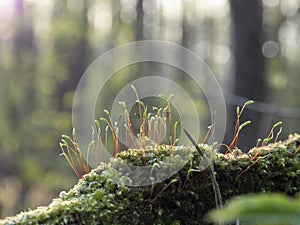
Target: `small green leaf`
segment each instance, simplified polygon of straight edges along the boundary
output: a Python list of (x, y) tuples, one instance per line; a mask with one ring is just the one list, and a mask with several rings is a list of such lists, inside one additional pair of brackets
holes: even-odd
[(127, 108), (126, 103), (124, 101), (120, 101), (118, 102), (125, 110)]
[(240, 108), (239, 105), (236, 109), (236, 113), (239, 117), (240, 112)]
[(109, 118), (110, 116), (110, 112), (108, 110), (104, 109), (105, 114), (106, 113)]
[(239, 126), (239, 130), (240, 130), (244, 127), (250, 124), (252, 122), (248, 120), (248, 121), (245, 122)]
[(131, 87), (135, 94), (137, 94), (138, 93), (136, 88), (132, 85), (129, 87)]
[(254, 101), (252, 100), (247, 101), (244, 105), (245, 107), (249, 105), (254, 103)]
[(95, 120), (95, 125), (96, 123), (97, 128), (100, 128), (100, 124), (98, 120)]
[(280, 121), (278, 122), (272, 126), (274, 127), (272, 128), (275, 128), (281, 125), (282, 125), (282, 123), (284, 122)]
[(136, 100), (136, 103), (144, 107), (144, 103), (142, 101), (138, 100)]
[(169, 103), (172, 98), (173, 98), (174, 94), (172, 94), (168, 97), (168, 101)]
[(259, 138), (257, 141), (256, 147), (257, 146), (258, 146), (262, 140), (262, 139)]
[(254, 224), (261, 225), (268, 224), (279, 225), (283, 224), (288, 225), (295, 225), (300, 223), (300, 209), (299, 200), (291, 200), (286, 196), (282, 194), (269, 194), (263, 193), (261, 194), (251, 194), (234, 198), (221, 210), (214, 210), (209, 213), (208, 217), (210, 221), (226, 223), (232, 223), (239, 219), (245, 221), (245, 224)]
[(177, 145), (179, 141), (179, 138), (178, 138), (176, 139), (175, 140), (173, 144), (173, 145)]
[(102, 117), (101, 116), (100, 120), (105, 122), (108, 123), (109, 123), (107, 119)]
[(158, 94), (159, 97), (166, 101), (169, 99), (164, 95), (162, 94)]

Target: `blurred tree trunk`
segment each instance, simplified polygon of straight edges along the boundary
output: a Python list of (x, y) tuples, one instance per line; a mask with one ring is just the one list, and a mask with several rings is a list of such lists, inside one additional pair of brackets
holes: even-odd
[[(194, 36), (195, 32), (188, 22), (187, 16), (188, 18), (188, 13), (190, 13), (192, 12), (188, 12), (187, 6), (187, 2), (183, 2), (182, 14), (182, 19), (181, 23), (182, 31), (181, 46), (192, 49), (192, 43), (194, 43)], [(184, 67), (188, 63), (186, 57), (185, 58), (182, 54), (180, 61)], [(180, 78), (183, 82), (185, 82), (187, 81), (187, 77), (185, 75), (181, 75)], [(181, 72), (178, 73), (181, 74)]]
[[(62, 26), (68, 22), (71, 24), (66, 28), (71, 30), (66, 30), (61, 28), (54, 30), (55, 37), (54, 46), (54, 52), (57, 58), (57, 60), (66, 70), (67, 75), (67, 79), (62, 82), (58, 83), (56, 92), (54, 97), (58, 102), (58, 109), (62, 110), (69, 109), (71, 106), (66, 106), (63, 100), (65, 95), (69, 92), (73, 92), (76, 88), (79, 82), (87, 67), (88, 57), (89, 44), (88, 37), (88, 8), (89, 0), (81, 1), (81, 10), (78, 12), (69, 11), (68, 6), (68, 1), (64, 0), (60, 0), (55, 2), (55, 8), (53, 16), (54, 23), (61, 24)], [(72, 42), (70, 42), (70, 37), (65, 34), (69, 32), (74, 32), (72, 39)], [(72, 29), (76, 30), (76, 34)]]
[[(12, 132), (22, 144), (22, 149), (21, 158), (19, 151), (15, 152), (9, 162), (14, 162), (10, 165), (18, 165), (13, 170), (17, 173), (21, 181), (20, 195), (18, 197), (16, 203), (18, 204), (14, 206), (14, 211), (19, 211), (25, 208), (26, 204), (26, 197), (32, 183), (28, 179), (22, 169), (23, 161), (35, 150), (31, 148), (31, 144), (28, 140), (28, 136), (23, 134), (24, 130), (28, 130), (28, 125), (30, 116), (33, 112), (33, 110), (36, 106), (36, 89), (34, 85), (36, 77), (35, 73), (36, 69), (37, 50), (35, 37), (32, 11), (28, 7), (25, 11), (25, 4), (24, 0), (16, 0), (14, 9), (16, 14), (16, 31), (12, 39), (13, 43), (13, 54), (16, 60), (11, 75), (12, 79), (15, 79), (15, 88), (23, 91), (21, 95), (14, 101), (11, 93), (8, 111), (9, 119), (12, 131)], [(12, 92), (12, 89), (7, 91)]]
[(136, 12), (137, 14), (135, 22), (135, 23), (136, 41), (143, 40), (144, 38), (144, 17), (143, 4), (143, 0), (138, 0), (136, 8)]
[[(134, 22), (135, 34), (135, 39), (136, 41), (140, 41), (144, 40), (144, 13), (143, 4), (144, 0), (138, 0), (136, 6), (136, 18)], [(146, 74), (149, 70), (149, 66), (147, 62), (143, 63), (139, 63), (137, 66), (137, 70), (136, 74), (137, 74), (140, 76), (142, 76)]]
[[(266, 80), (264, 74), (265, 66), (264, 57), (262, 53), (263, 38), (264, 34), (262, 27), (262, 19), (263, 9), (261, 0), (230, 0), (232, 23), (232, 43), (234, 58), (233, 73), (234, 75), (231, 93), (237, 96), (240, 96), (249, 99), (261, 101), (265, 100), (266, 88)], [(247, 109), (243, 117), (244, 120), (251, 120), (252, 124), (244, 129), (247, 131), (242, 131), (239, 140), (239, 147), (245, 149), (256, 144), (256, 140), (260, 135), (258, 129), (261, 117), (259, 113)], [(228, 127), (226, 140), (227, 144), (232, 138), (236, 112), (236, 105), (230, 105), (228, 112)], [(244, 104), (241, 102), (237, 104)]]

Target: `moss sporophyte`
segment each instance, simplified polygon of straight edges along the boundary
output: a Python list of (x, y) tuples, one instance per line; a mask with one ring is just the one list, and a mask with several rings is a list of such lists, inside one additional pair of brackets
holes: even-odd
[[(241, 110), (237, 109), (237, 120), (232, 141), (228, 145), (216, 143), (212, 145), (206, 145), (208, 133), (204, 138), (203, 143), (192, 146), (177, 145), (178, 141), (177, 136), (181, 124), (173, 121), (170, 98), (164, 98), (166, 103), (165, 107), (158, 107), (150, 112), (146, 105), (141, 101), (136, 92), (139, 125), (139, 129), (135, 130), (131, 122), (131, 115), (126, 108), (126, 104), (121, 102), (126, 129), (124, 146), (118, 142), (119, 133), (118, 124), (114, 123), (109, 112), (105, 111), (106, 117), (99, 119), (95, 123), (98, 130), (92, 134), (93, 138), (91, 143), (88, 147), (89, 156), (94, 154), (94, 157), (83, 156), (76, 141), (76, 135), (74, 131), (71, 137), (63, 136), (61, 146), (63, 153), (71, 167), (80, 179), (75, 186), (52, 201), (51, 205), (23, 212), (15, 216), (0, 220), (0, 224), (98, 224), (102, 225), (115, 224), (135, 225), (172, 224), (193, 225), (208, 224), (205, 215), (212, 208), (220, 207), (232, 197), (248, 193), (267, 192), (281, 192), (290, 196), (296, 196), (299, 191), (300, 183), (300, 171), (299, 167), (300, 159), (300, 135), (296, 134), (292, 135), (284, 142), (278, 141), (278, 137), (281, 131), (281, 122), (274, 124), (266, 138), (245, 154), (237, 148), (239, 132), (250, 123), (241, 122), (241, 114), (249, 102), (244, 105)], [(129, 171), (124, 171), (124, 167), (116, 166), (122, 164), (128, 164), (136, 166), (150, 166), (154, 169), (165, 166), (165, 159), (169, 157), (171, 167), (182, 161), (184, 151), (190, 153), (187, 162), (179, 171), (163, 181), (145, 186), (128, 186), (122, 184), (132, 182), (128, 176), (122, 176)], [(102, 145), (111, 150), (112, 159), (107, 163), (102, 162), (101, 154), (97, 152)], [(227, 153), (221, 153), (214, 150), (221, 145), (227, 146)], [(149, 180), (155, 175), (151, 173), (147, 176), (136, 176), (140, 179)], [(98, 166), (94, 169), (90, 169), (90, 160), (94, 160)], [(208, 161), (208, 166), (203, 167), (203, 161)], [(126, 144), (133, 147), (124, 149)], [(113, 182), (112, 178), (118, 179), (118, 182)], [(209, 133), (213, 126), (208, 129)], [(188, 134), (193, 142), (193, 138)]]
[[(137, 113), (132, 114), (128, 109), (125, 102), (118, 102), (123, 109), (123, 113), (120, 117), (124, 123), (120, 125), (119, 121), (113, 121), (110, 112), (105, 109), (104, 112), (106, 116), (102, 117), (95, 121), (97, 132), (93, 129), (92, 135), (92, 139), (84, 156), (76, 140), (75, 130), (73, 128), (72, 136), (62, 135), (62, 139), (60, 143), (62, 154), (79, 179), (90, 171), (90, 165), (91, 163), (98, 166), (105, 156), (103, 149), (109, 149), (111, 155), (116, 156), (122, 151), (128, 151), (130, 148), (143, 150), (146, 152), (150, 149), (154, 150), (159, 145), (175, 147), (180, 139), (176, 138), (181, 124), (177, 121), (173, 122), (172, 109), (170, 101), (173, 95), (167, 97), (161, 94), (159, 96), (165, 103), (165, 105), (159, 107), (155, 106), (150, 110), (139, 98), (138, 93), (133, 85), (132, 88), (136, 97)], [(139, 126), (136, 128), (133, 127), (132, 116), (139, 118)], [(125, 136), (125, 143), (120, 143), (120, 135)], [(119, 133), (125, 129), (125, 134)]]

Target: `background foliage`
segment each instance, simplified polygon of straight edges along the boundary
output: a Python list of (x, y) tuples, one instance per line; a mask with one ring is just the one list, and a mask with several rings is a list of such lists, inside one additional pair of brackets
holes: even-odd
[[(77, 83), (89, 64), (101, 54), (112, 47), (135, 40), (152, 39), (171, 41), (182, 45), (196, 52), (212, 69), (223, 86), (229, 109), (245, 102), (243, 98), (253, 98), (257, 102), (247, 116), (255, 119), (258, 126), (248, 130), (247, 137), (248, 143), (241, 138), (241, 146), (247, 147), (255, 145), (257, 136), (265, 136), (275, 120), (284, 120), (284, 138), (288, 133), (299, 131), (299, 111), (300, 99), (298, 98), (299, 66), (298, 60), (300, 52), (299, 43), (299, 0), (278, 0), (248, 1), (250, 5), (245, 5), (246, 1), (226, 0), (209, 1), (201, 0), (156, 0), (152, 1), (146, 0), (45, 0), (41, 1), (29, 0), (0, 0), (0, 152), (0, 216), (12, 215), (22, 209), (47, 203), (63, 189), (67, 189), (76, 182), (76, 177), (63, 159), (59, 157), (60, 151), (58, 144), (61, 134), (72, 130), (71, 115), (72, 99)], [(132, 79), (148, 69), (146, 64), (139, 67), (128, 68), (109, 82), (102, 96), (108, 106), (126, 78)], [(242, 75), (253, 69), (253, 64), (259, 73), (251, 72), (254, 77), (261, 77), (263, 95), (256, 96), (258, 83), (250, 77), (250, 82)], [(197, 105), (203, 116), (204, 122), (208, 114), (206, 99), (199, 99)], [(178, 80), (185, 88), (197, 92), (193, 88), (193, 83), (178, 73)], [(247, 68), (246, 72), (236, 74), (241, 63)], [(162, 67), (155, 72), (178, 72), (171, 69)], [(241, 17), (246, 18), (253, 18), (253, 21), (245, 19), (240, 27), (237, 23)], [(247, 81), (245, 86), (237, 81), (237, 77)], [(238, 52), (241, 56), (242, 62), (236, 62)], [(237, 34), (249, 33), (246, 39)], [(249, 54), (249, 49), (257, 49), (254, 53)], [(245, 32), (236, 32), (241, 26)], [(99, 113), (104, 108), (99, 105)], [(118, 76), (125, 77), (121, 82)], [(259, 64), (253, 59), (260, 59)], [(235, 87), (242, 87), (241, 92)]]
[(234, 198), (229, 202), (225, 209), (221, 211), (214, 211), (210, 213), (210, 218), (217, 223), (218, 222), (235, 223), (238, 219), (244, 223), (250, 224), (265, 225), (269, 224), (276, 225), (296, 225), (300, 224), (300, 219), (299, 212), (300, 208), (299, 197), (295, 200), (288, 197), (282, 194), (271, 194), (261, 193), (255, 195), (251, 194)]

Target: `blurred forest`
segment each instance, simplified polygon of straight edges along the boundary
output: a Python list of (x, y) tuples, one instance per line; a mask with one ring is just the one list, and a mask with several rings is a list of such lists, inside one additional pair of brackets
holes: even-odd
[[(94, 60), (106, 51), (118, 45), (138, 40), (156, 39), (177, 43), (194, 51), (205, 61), (216, 75), (223, 89), (228, 109), (228, 131), (225, 138), (225, 143), (232, 138), (233, 131), (232, 126), (236, 105), (242, 105), (248, 98), (257, 102), (246, 111), (245, 118), (252, 119), (252, 125), (242, 130), (239, 146), (245, 148), (255, 146), (257, 138), (266, 136), (273, 124), (280, 119), (284, 122), (281, 140), (290, 133), (299, 132), (300, 118), (299, 78), (300, 64), (300, 14), (299, 10), (300, 0), (154, 0), (0, 0), (0, 95), (1, 99), (0, 116), (0, 217), (11, 215), (25, 209), (47, 204), (63, 190), (69, 189), (78, 180), (60, 154), (59, 143), (62, 133), (70, 134), (72, 127), (72, 102), (75, 89), (83, 73)], [(110, 85), (111, 93), (105, 95), (109, 104), (123, 84), (111, 81)], [(185, 83), (185, 79), (181, 78), (178, 82)], [(208, 116), (207, 110), (203, 109), (205, 116)], [(146, 68), (141, 66), (140, 71)]]

